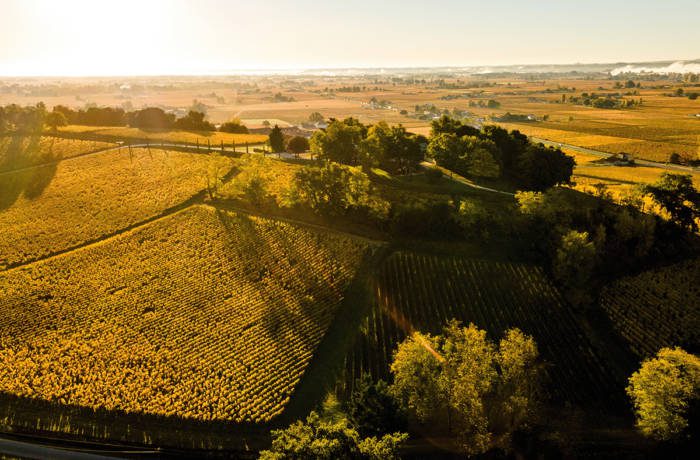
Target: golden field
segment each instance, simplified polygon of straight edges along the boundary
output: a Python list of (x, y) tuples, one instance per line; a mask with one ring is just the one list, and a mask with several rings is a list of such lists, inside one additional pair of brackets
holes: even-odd
[(14, 395), (96, 409), (204, 420), (264, 422), (282, 413), (342, 300), (345, 291), (369, 245), (334, 233), (314, 231), (269, 219), (239, 215), (199, 204), (114, 238), (63, 255), (0, 273), (0, 303), (4, 311), (0, 324), (0, 391)]
[(210, 168), (217, 167), (222, 175), (233, 167), (234, 160), (230, 158), (151, 149), (131, 149), (125, 148), (66, 160), (50, 165), (0, 175), (0, 268), (29, 261), (70, 248), (115, 232), (149, 218), (188, 199), (205, 188)]

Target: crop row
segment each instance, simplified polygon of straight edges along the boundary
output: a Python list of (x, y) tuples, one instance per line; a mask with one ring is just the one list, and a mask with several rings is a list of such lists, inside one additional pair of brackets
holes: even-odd
[(608, 314), (617, 330), (629, 343), (633, 351), (640, 357), (646, 357), (656, 354), (661, 347), (680, 346), (690, 350), (697, 350), (700, 346), (700, 287), (698, 283), (700, 276), (700, 259), (694, 259), (671, 266), (648, 271), (635, 276), (623, 278), (606, 287), (601, 294), (600, 304)]
[(115, 145), (107, 142), (89, 140), (67, 139), (50, 136), (1, 136), (0, 141), (0, 173), (34, 165), (68, 158), (108, 148)]
[(0, 392), (87, 407), (199, 419), (262, 422), (282, 413), (343, 297), (345, 289), (368, 246), (342, 236), (308, 231), (288, 224), (229, 213), (202, 206), (197, 206), (102, 244), (0, 274), (0, 304), (4, 313), (0, 321)]
[(224, 157), (210, 157), (179, 152), (143, 149), (124, 149), (62, 161), (56, 164), (5, 174), (0, 181), (0, 269), (64, 250), (140, 222), (186, 200), (207, 186), (207, 175), (212, 163), (216, 163), (224, 173), (231, 168), (234, 160)]
[(443, 325), (453, 318), (486, 329), (492, 337), (499, 338), (508, 328), (517, 327), (534, 337), (545, 360), (551, 395), (556, 401), (585, 404), (604, 402), (610, 397), (611, 372), (592, 348), (576, 320), (539, 267), (510, 263), (483, 261), (466, 258), (423, 255), (400, 251), (388, 258), (375, 281), (376, 306), (369, 315), (354, 349), (346, 360), (346, 380), (349, 384), (362, 373), (370, 373), (381, 378), (388, 378), (388, 368), (397, 345), (412, 331), (439, 333)]

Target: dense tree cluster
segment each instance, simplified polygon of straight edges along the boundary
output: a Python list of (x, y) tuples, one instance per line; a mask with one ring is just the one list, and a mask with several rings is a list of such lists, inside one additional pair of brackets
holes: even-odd
[(565, 155), (561, 150), (530, 143), (527, 137), (516, 131), (509, 132), (501, 127), (488, 126), (481, 130), (471, 127), (449, 117), (444, 116), (432, 123), (431, 138), (428, 147), (428, 155), (434, 159), (438, 165), (467, 176), (490, 178), (502, 177), (511, 181), (520, 188), (541, 191), (553, 186), (569, 182), (575, 165), (573, 157)]
[(353, 166), (377, 166), (394, 173), (407, 173), (415, 170), (424, 158), (424, 149), (427, 142), (425, 138), (408, 133), (402, 126), (390, 127), (385, 121), (373, 126), (367, 126), (352, 117), (344, 120), (332, 119), (326, 129), (315, 132), (310, 141), (311, 150), (321, 159)]
[(509, 329), (497, 345), (487, 338), (486, 332), (471, 324), (464, 328), (455, 320), (446, 326), (442, 335), (434, 336), (417, 332), (400, 344), (391, 367), (394, 380), (392, 391), (401, 402), (418, 420), (439, 425), (446, 421), (448, 431), (458, 438), (461, 448), (469, 455), (482, 453), (494, 446), (507, 446), (513, 432), (532, 421), (537, 408), (540, 368), (539, 353), (534, 339), (517, 329)]
[(0, 108), (0, 134), (7, 132), (13, 132), (25, 134), (29, 134), (40, 133), (44, 126), (44, 122), (47, 112), (44, 103), (40, 103), (35, 106), (28, 106), (24, 107), (14, 104), (8, 105)]

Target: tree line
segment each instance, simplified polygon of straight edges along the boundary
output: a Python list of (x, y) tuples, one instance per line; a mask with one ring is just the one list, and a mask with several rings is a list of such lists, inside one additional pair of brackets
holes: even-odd
[[(149, 107), (137, 110), (127, 111), (121, 108), (109, 107), (90, 107), (83, 109), (75, 109), (62, 105), (56, 105), (50, 113), (42, 102), (34, 106), (23, 107), (15, 104), (0, 107), (0, 132), (39, 133), (47, 126), (55, 130), (59, 127), (67, 125), (104, 126), (128, 126), (143, 129), (174, 129), (194, 131), (214, 131), (218, 129), (212, 123), (206, 120), (206, 116), (202, 111), (191, 110), (185, 115), (179, 118), (174, 114), (157, 107)], [(221, 124), (218, 130), (224, 132), (246, 134), (250, 131), (239, 119), (233, 119), (225, 123)]]

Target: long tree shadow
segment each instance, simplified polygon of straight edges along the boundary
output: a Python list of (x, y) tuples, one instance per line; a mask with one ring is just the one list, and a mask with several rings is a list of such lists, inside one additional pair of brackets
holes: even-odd
[(17, 135), (11, 136), (0, 157), (0, 212), (12, 206), (23, 194), (29, 201), (40, 197), (49, 185), (55, 176), (58, 168), (58, 161), (62, 157), (54, 152), (50, 145), (48, 151), (41, 151), (40, 136), (24, 136)]

